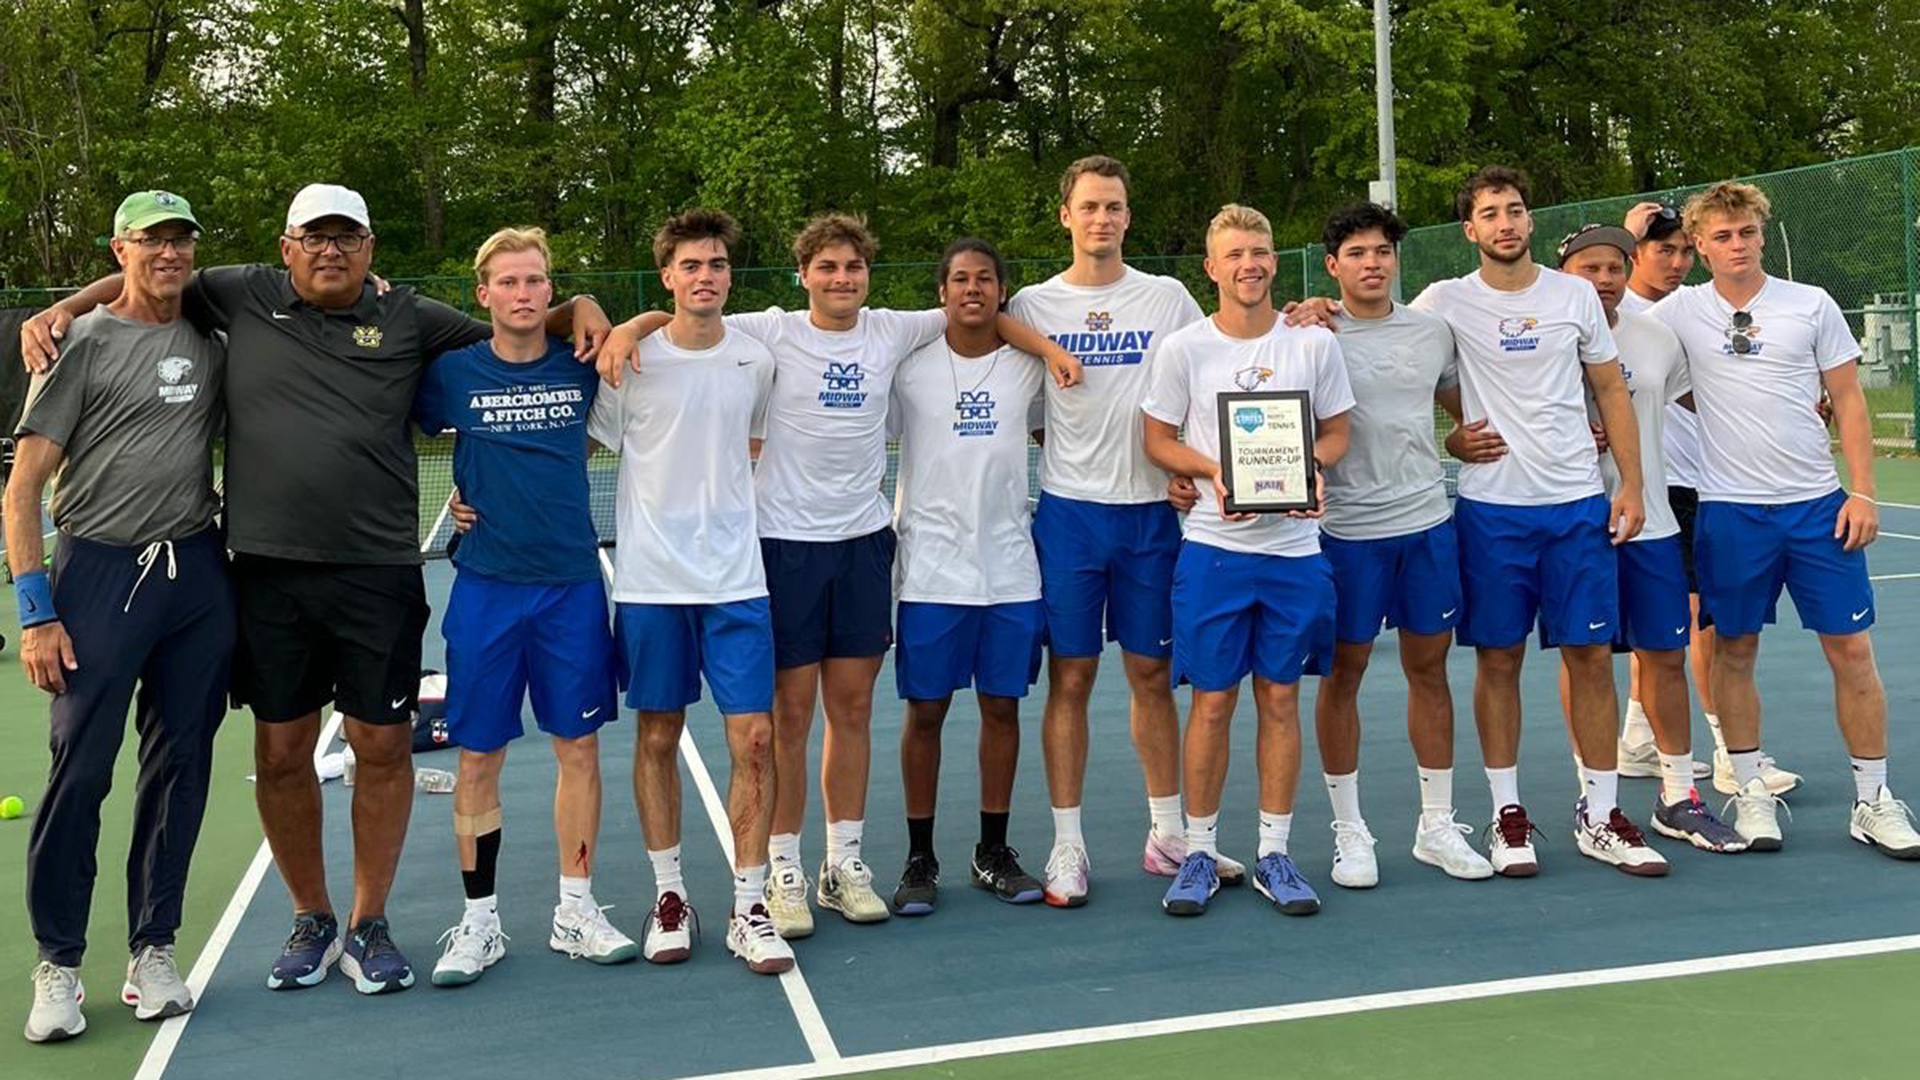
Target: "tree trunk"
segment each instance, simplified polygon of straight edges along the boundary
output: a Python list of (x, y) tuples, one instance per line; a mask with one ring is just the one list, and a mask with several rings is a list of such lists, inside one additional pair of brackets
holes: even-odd
[[(551, 147), (556, 116), (557, 78), (557, 45), (564, 8), (554, 0), (527, 0), (523, 8), (523, 24), (531, 61), (528, 82), (527, 117), (531, 146)], [(536, 163), (531, 171), (531, 211), (534, 220), (551, 228), (559, 206), (557, 179), (550, 160)]]
[(404, 0), (404, 11), (397, 13), (407, 31), (410, 84), (414, 102), (421, 118), (418, 142), (423, 204), (423, 240), (428, 251), (439, 253), (445, 246), (445, 217), (433, 135), (425, 120), (430, 110), (428, 81), (431, 44), (427, 27), (423, 0)]

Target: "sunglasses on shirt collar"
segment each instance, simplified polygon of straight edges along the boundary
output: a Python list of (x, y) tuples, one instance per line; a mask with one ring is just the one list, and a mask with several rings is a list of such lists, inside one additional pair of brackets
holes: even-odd
[(1754, 342), (1747, 332), (1753, 325), (1753, 316), (1748, 311), (1740, 310), (1732, 314), (1732, 327), (1728, 334), (1730, 343), (1734, 353), (1740, 355), (1748, 355), (1753, 351)]

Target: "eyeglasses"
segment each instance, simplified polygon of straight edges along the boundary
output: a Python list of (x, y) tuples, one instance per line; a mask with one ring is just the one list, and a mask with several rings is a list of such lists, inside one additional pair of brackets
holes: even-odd
[(1751, 353), (1755, 344), (1747, 332), (1753, 325), (1753, 316), (1748, 312), (1743, 310), (1732, 313), (1732, 327), (1728, 335), (1733, 353), (1740, 355), (1747, 355)]
[(351, 254), (360, 250), (370, 238), (370, 234), (353, 232), (336, 234), (320, 233), (307, 233), (297, 237), (288, 234), (285, 238), (299, 243), (303, 251), (314, 254), (322, 253), (331, 243), (341, 254)]
[(147, 235), (136, 237), (122, 237), (126, 242), (135, 244), (144, 252), (151, 254), (169, 247), (174, 251), (183, 254), (192, 252), (197, 244), (198, 234), (189, 233), (184, 235), (166, 236)]

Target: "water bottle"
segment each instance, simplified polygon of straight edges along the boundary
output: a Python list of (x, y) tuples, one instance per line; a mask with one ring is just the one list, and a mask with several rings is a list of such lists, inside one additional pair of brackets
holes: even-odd
[(457, 775), (445, 770), (421, 767), (415, 769), (416, 788), (422, 792), (438, 794), (450, 794), (456, 789)]

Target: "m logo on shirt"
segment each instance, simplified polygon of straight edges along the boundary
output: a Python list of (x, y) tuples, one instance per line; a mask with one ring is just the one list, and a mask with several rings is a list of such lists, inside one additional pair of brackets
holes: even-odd
[(352, 340), (356, 346), (369, 349), (378, 349), (384, 334), (379, 326), (355, 326), (352, 331)]
[(1087, 331), (1094, 333), (1100, 333), (1110, 330), (1112, 326), (1112, 315), (1108, 312), (1089, 311), (1086, 320)]
[(1274, 375), (1273, 369), (1258, 365), (1253, 365), (1237, 370), (1233, 375), (1233, 381), (1236, 387), (1244, 391), (1255, 391)]
[(868, 395), (861, 389), (865, 377), (857, 361), (845, 362), (828, 362), (823, 377), (823, 388), (819, 395), (819, 403), (825, 408), (860, 408)]
[(996, 433), (998, 424), (993, 415), (996, 404), (989, 391), (983, 389), (971, 391), (960, 390), (955, 406), (957, 418), (953, 426), (953, 433), (961, 437), (990, 436)]
[(194, 363), (192, 359), (184, 356), (170, 356), (158, 362), (156, 372), (161, 384), (158, 390), (160, 400), (172, 404), (182, 404), (192, 402), (197, 395), (199, 384), (184, 382), (193, 373)]
[(1533, 351), (1538, 348), (1539, 337), (1531, 332), (1539, 326), (1539, 319), (1531, 317), (1510, 317), (1501, 319), (1498, 324), (1499, 343), (1502, 350), (1508, 352), (1520, 352)]

